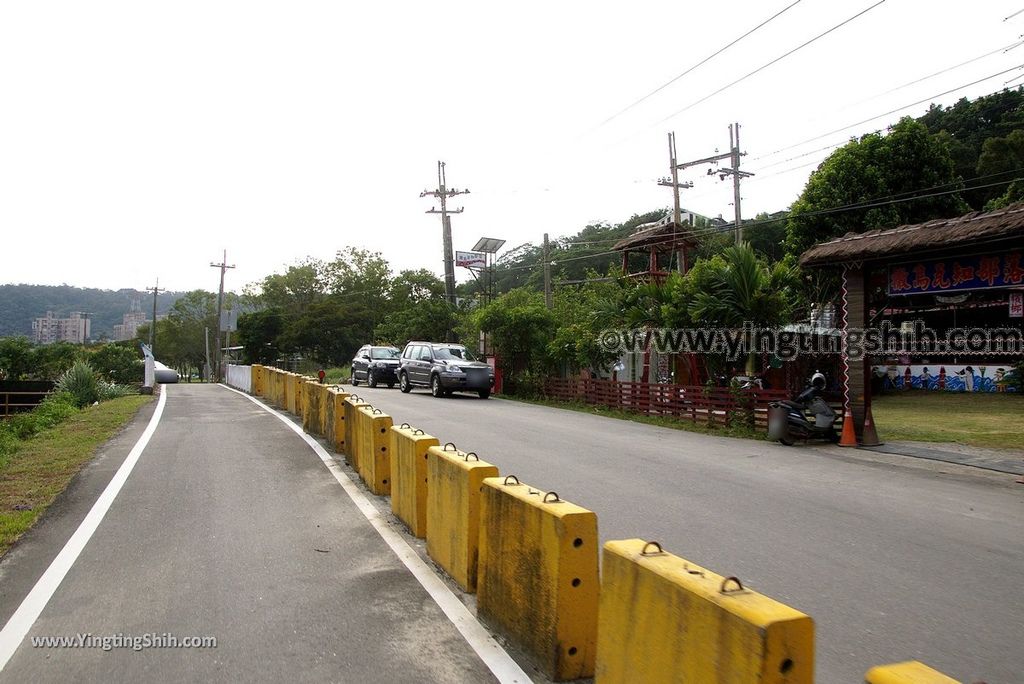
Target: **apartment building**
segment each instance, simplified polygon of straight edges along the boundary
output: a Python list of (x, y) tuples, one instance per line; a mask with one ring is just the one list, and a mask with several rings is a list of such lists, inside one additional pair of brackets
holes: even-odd
[(67, 318), (58, 318), (54, 312), (48, 310), (44, 317), (34, 319), (32, 323), (32, 334), (35, 342), (45, 344), (61, 341), (65, 341), (77, 344), (83, 344), (89, 339), (91, 332), (91, 323), (88, 313), (80, 312), (71, 312)]

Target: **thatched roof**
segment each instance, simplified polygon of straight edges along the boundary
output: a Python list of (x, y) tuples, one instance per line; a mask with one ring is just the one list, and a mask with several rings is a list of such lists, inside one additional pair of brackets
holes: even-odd
[(672, 250), (673, 236), (675, 236), (677, 242), (695, 245), (696, 241), (690, 225), (676, 224), (671, 218), (669, 214), (658, 221), (641, 225), (637, 227), (633, 234), (617, 242), (611, 249), (618, 251), (645, 248), (653, 245), (665, 250)]
[(902, 226), (886, 230), (874, 230), (859, 234), (850, 233), (840, 238), (816, 245), (805, 252), (800, 259), (801, 266), (819, 266), (854, 261), (865, 261), (904, 256), (908, 254), (965, 247), (977, 243), (985, 243), (1016, 238), (1024, 238), (1024, 203), (1017, 203), (1003, 209), (987, 212), (973, 212), (957, 218), (935, 220), (919, 224)]

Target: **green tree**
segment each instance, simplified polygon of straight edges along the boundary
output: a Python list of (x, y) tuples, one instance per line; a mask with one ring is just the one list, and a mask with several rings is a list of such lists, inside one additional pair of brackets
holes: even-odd
[[(211, 358), (214, 353), (214, 343), (218, 323), (216, 319), (217, 305), (217, 294), (202, 290), (194, 290), (184, 294), (174, 303), (166, 319), (157, 321), (156, 335), (158, 360), (186, 374), (203, 369), (206, 361), (206, 335), (208, 329)], [(142, 341), (148, 341), (148, 326), (140, 326), (136, 338)], [(233, 306), (237, 298), (231, 293), (225, 293), (225, 306)]]
[[(1024, 174), (1024, 130), (1018, 129), (1006, 136), (989, 138), (984, 142), (977, 169), (978, 175), (1009, 178), (1020, 177)], [(1019, 201), (1024, 200), (1024, 184), (1019, 180), (1014, 180), (1006, 189), (1002, 195), (990, 199), (984, 207), (987, 210), (997, 209)]]
[[(758, 256), (748, 242), (728, 248), (722, 255), (698, 264), (689, 276), (696, 287), (688, 306), (690, 318), (705, 325), (715, 325), (738, 329), (749, 323), (754, 327), (772, 327), (786, 322), (793, 299), (791, 292), (797, 281), (793, 270), (783, 263), (769, 264)], [(748, 355), (746, 371), (749, 376), (755, 373), (756, 354), (752, 352)], [(748, 349), (752, 348), (751, 340), (747, 340)]]
[(135, 342), (113, 342), (104, 344), (89, 350), (87, 363), (106, 380), (123, 384), (142, 382), (144, 373), (144, 366), (140, 352), (135, 346)]
[(552, 311), (548, 310), (540, 293), (524, 288), (517, 288), (496, 298), (493, 302), (474, 311), (470, 318), (475, 328), (490, 334), (492, 344), (499, 359), (510, 393), (536, 391), (531, 382), (539, 379), (547, 369), (546, 348), (551, 341), (556, 327), (556, 320)]
[(313, 258), (307, 258), (299, 263), (288, 267), (284, 274), (269, 274), (258, 285), (247, 287), (246, 294), (259, 302), (262, 306), (290, 312), (296, 315), (301, 315), (312, 305), (322, 301), (330, 291), (332, 283), (332, 271), (328, 264)]
[(39, 379), (55, 380), (63, 373), (72, 367), (83, 355), (83, 347), (64, 341), (59, 341), (53, 343), (35, 346), (32, 358), (33, 368), (30, 374)]
[(403, 271), (390, 282), (388, 299), (391, 310), (375, 328), (374, 337), (376, 341), (401, 347), (410, 340), (444, 340), (448, 331), (456, 326), (458, 312), (446, 302), (444, 294), (444, 284), (436, 275), (424, 269)]
[[(985, 142), (992, 138), (1005, 138), (1015, 130), (1024, 129), (1024, 90), (1019, 87), (1012, 90), (1005, 90), (970, 100), (963, 98), (951, 107), (932, 105), (927, 113), (918, 119), (948, 147), (955, 166), (955, 174), (966, 181), (976, 174), (986, 175), (979, 170), (980, 158), (984, 153)], [(1004, 194), (1013, 176), (1006, 176), (1006, 184), (967, 190), (962, 195), (971, 209), (980, 210), (991, 200)], [(978, 184), (986, 185), (1001, 178), (990, 177)]]
[(331, 291), (339, 302), (344, 301), (348, 311), (352, 313), (358, 312), (366, 318), (361, 321), (366, 337), (370, 336), (375, 328), (392, 308), (389, 297), (391, 290), (391, 274), (388, 262), (380, 253), (356, 248), (351, 247), (339, 251), (335, 259), (329, 266), (331, 271)]
[(33, 372), (34, 364), (34, 348), (32, 342), (27, 337), (6, 337), (0, 339), (0, 380), (20, 380), (25, 378)]
[(923, 125), (909, 118), (903, 118), (886, 136), (874, 133), (852, 141), (829, 156), (811, 176), (803, 192), (792, 206), (787, 228), (786, 248), (789, 253), (798, 256), (814, 244), (851, 232), (858, 233), (868, 230), (955, 216), (969, 209), (958, 194), (931, 195), (927, 190), (941, 185), (943, 189), (956, 188), (958, 181), (949, 152)]
[(358, 347), (367, 342), (371, 331), (363, 321), (367, 318), (365, 310), (357, 303), (327, 300), (310, 306), (302, 315), (289, 321), (279, 339), (282, 349), (300, 354), (322, 366), (339, 366), (350, 360)]
[(571, 372), (585, 369), (606, 370), (618, 357), (617, 353), (608, 351), (600, 344), (600, 334), (617, 316), (611, 315), (610, 303), (616, 303), (621, 299), (622, 288), (618, 281), (598, 281), (596, 272), (590, 272), (588, 281), (575, 288), (561, 288), (553, 294), (553, 313), (558, 326), (551, 341), (547, 346), (547, 355), (556, 363), (566, 365)]
[(282, 311), (279, 307), (273, 307), (263, 310), (241, 315), (238, 320), (238, 341), (244, 347), (246, 363), (257, 363), (267, 365), (273, 364), (280, 357), (279, 339), (285, 329), (285, 320)]

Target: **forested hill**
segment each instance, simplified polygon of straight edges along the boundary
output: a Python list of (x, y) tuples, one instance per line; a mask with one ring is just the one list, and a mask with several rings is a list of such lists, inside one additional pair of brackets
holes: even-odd
[[(123, 315), (129, 311), (132, 300), (140, 297), (143, 310), (149, 312), (147, 318), (152, 315), (152, 295), (130, 289), (124, 289), (115, 291), (90, 288), (80, 288), (66, 285), (56, 286), (16, 284), (0, 285), (0, 337), (24, 335), (31, 336), (31, 327), (33, 319), (44, 316), (47, 310), (52, 311), (63, 318), (73, 311), (88, 312), (92, 321), (91, 331), (94, 338), (112, 335), (114, 325), (122, 323)], [(182, 293), (167, 292), (159, 295), (157, 306), (158, 315), (166, 313)]]

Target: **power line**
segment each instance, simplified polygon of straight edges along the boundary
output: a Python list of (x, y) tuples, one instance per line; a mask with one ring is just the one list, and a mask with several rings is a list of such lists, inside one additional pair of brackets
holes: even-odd
[(660, 120), (655, 125), (662, 123), (698, 105), (771, 66), (833, 32), (886, 2), (886, 0), (879, 0), (875, 4), (867, 8), (800, 45), (796, 47), (730, 83)]
[(605, 120), (599, 124), (599, 127), (607, 124), (613, 120), (698, 68), (738, 43), (786, 12), (803, 0), (797, 0), (721, 48), (676, 76)]
[(1021, 68), (1024, 64), (1021, 64), (971, 82), (931, 96), (918, 101), (863, 120), (799, 142), (791, 144), (768, 153), (757, 159), (761, 159), (830, 136), (875, 120), (930, 101), (935, 99), (972, 86)]
[(1004, 18), (1003, 21), (1004, 22), (1022, 13), (1024, 13), (1024, 9), (1015, 12)]
[(919, 78), (850, 105), (849, 106), (856, 106), (876, 99), (938, 76), (1001, 52), (1005, 52), (1013, 48), (1024, 44), (1024, 41), (1015, 41), (1015, 42), (992, 51), (933, 73), (927, 76)]
[[(866, 103), (916, 84), (923, 82), (937, 76), (967, 65), (984, 58), (1000, 52), (1006, 52), (1010, 49), (1024, 45), (1024, 41), (1018, 41), (992, 51), (923, 77), (919, 78), (850, 105), (844, 109)], [(822, 151), (843, 145), (847, 141), (843, 141), (777, 162), (761, 167), (762, 169), (781, 164)], [(800, 143), (756, 157), (752, 161), (756, 161), (767, 158), (787, 149), (798, 146), (805, 143)], [(1008, 80), (1004, 85), (1012, 82)]]
[[(831, 149), (836, 148), (846, 143), (846, 141), (842, 141), (844, 142), (832, 144), (779, 161), (760, 167), (759, 172), (769, 168), (802, 158), (813, 154)], [(756, 161), (772, 155), (768, 154), (754, 159), (751, 161)]]
[[(954, 181), (922, 189), (889, 195), (883, 197), (815, 211), (795, 214), (790, 213), (783, 217), (749, 221), (744, 224), (745, 228), (776, 223), (798, 217), (813, 217), (903, 203), (1003, 185), (1019, 180), (1024, 180), (1024, 175), (991, 183), (934, 192), (929, 191), (960, 183), (962, 181)], [(733, 225), (727, 225), (704, 228), (690, 231), (696, 238), (733, 230)], [(551, 261), (551, 265), (616, 254), (616, 249), (600, 252)], [(1007, 174), (1024, 172), (1023, 168), (976, 177), (968, 180), (977, 180)], [(540, 264), (502, 267), (503, 271), (511, 271), (537, 268)], [(671, 236), (663, 240), (653, 241), (646, 246), (655, 246), (672, 242), (676, 239)], [(922, 192), (926, 194), (911, 194)]]

